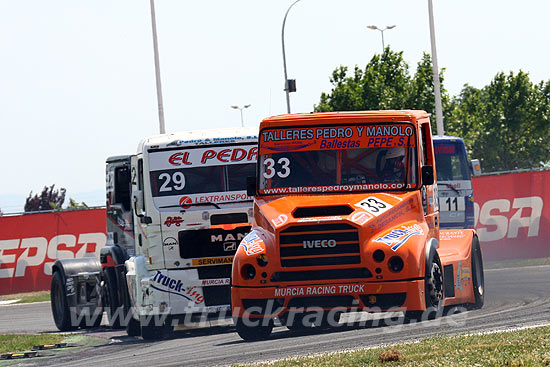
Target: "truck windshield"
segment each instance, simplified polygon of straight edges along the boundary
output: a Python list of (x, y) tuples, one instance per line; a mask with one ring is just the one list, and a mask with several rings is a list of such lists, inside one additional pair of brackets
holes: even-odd
[(229, 146), (202, 148), (191, 148), (176, 150), (150, 152), (149, 158), (150, 164), (150, 176), (151, 192), (157, 207), (172, 207), (184, 204), (199, 203), (220, 203), (240, 201), (249, 199), (246, 193), (246, 177), (255, 175), (257, 152), (257, 145), (249, 145)]
[(414, 128), (409, 124), (403, 123), (398, 125), (380, 124), (374, 125), (370, 124), (342, 125), (305, 128), (268, 129), (261, 132), (260, 142), (259, 175), (259, 194), (276, 194), (343, 192), (393, 190), (405, 190), (417, 187), (417, 167), (416, 142)]
[(434, 147), (436, 158), (437, 180), (442, 181), (471, 180), (469, 164), (465, 149), (464, 144), (461, 140), (434, 140)]

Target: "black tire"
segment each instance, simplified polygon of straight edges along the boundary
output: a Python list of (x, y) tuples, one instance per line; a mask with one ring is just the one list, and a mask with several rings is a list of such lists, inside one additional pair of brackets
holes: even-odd
[(139, 321), (131, 317), (126, 327), (126, 331), (128, 336), (141, 336), (141, 329)]
[(172, 327), (166, 322), (159, 326), (154, 325), (155, 317), (151, 317), (148, 323), (140, 322), (140, 327), (141, 335), (144, 340), (156, 340), (161, 339), (168, 335), (168, 333), (172, 331)]
[(443, 274), (443, 270), (440, 259), (436, 251), (429, 262), (429, 268), (426, 273), (425, 278), (425, 293), (426, 311), (405, 311), (405, 318), (409, 320), (417, 320), (417, 321), (437, 318), (443, 313), (443, 302), (444, 298), (443, 294), (444, 290)]
[(53, 318), (57, 328), (61, 331), (68, 331), (75, 330), (77, 327), (71, 324), (71, 320), (70, 311), (68, 305), (65, 286), (62, 275), (59, 271), (55, 271), (52, 277), (51, 284), (51, 306)]
[[(264, 319), (259, 319), (255, 320), (253, 319), (248, 321), (247, 323), (254, 322), (255, 326), (247, 325), (241, 318), (237, 318), (236, 323), (236, 330), (238, 334), (243, 340), (248, 341), (255, 341), (264, 340), (268, 339), (272, 331), (273, 327), (273, 320), (269, 320), (268, 325), (264, 325)], [(258, 320), (260, 323), (256, 324)]]
[(478, 309), (483, 307), (484, 303), (484, 277), (483, 262), (481, 250), (478, 238), (475, 235), (472, 242), (472, 257), (471, 261), (472, 277), (472, 281), (473, 291), (475, 298), (475, 303), (470, 305), (471, 308)]
[(114, 329), (119, 329), (123, 328), (121, 325), (121, 316), (122, 318), (126, 315), (121, 315), (119, 309), (121, 309), (123, 306), (119, 299), (115, 270), (110, 268), (104, 270), (105, 277), (104, 282), (104, 292), (105, 309), (107, 312), (107, 316), (109, 325)]

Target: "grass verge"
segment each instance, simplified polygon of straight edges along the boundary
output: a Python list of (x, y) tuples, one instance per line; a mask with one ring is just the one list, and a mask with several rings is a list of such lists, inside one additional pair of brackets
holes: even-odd
[(37, 292), (21, 293), (17, 294), (5, 295), (0, 296), (0, 301), (4, 301), (17, 299), (18, 301), (13, 304), (26, 303), (31, 303), (35, 302), (50, 301), (50, 291), (39, 291)]
[(2, 334), (0, 337), (0, 353), (15, 353), (29, 351), (32, 346), (39, 345), (55, 344), (60, 342), (67, 336), (60, 334), (41, 334), (37, 335), (25, 334)]
[(294, 358), (272, 362), (238, 366), (273, 366), (277, 367), (298, 366), (326, 367), (333, 366), (349, 367), (354, 366), (371, 366), (430, 367), (436, 366), (457, 367), (483, 367), (522, 366), (529, 367), (550, 366), (550, 326), (482, 335), (466, 335), (451, 337), (439, 336), (423, 339), (418, 342), (371, 349)]
[(550, 258), (538, 258), (536, 259), (519, 259), (499, 261), (484, 261), (484, 269), (494, 269), (509, 268), (513, 268), (531, 266), (550, 265)]

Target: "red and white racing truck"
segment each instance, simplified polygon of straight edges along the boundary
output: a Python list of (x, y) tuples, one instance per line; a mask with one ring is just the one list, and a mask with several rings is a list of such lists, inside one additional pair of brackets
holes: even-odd
[(126, 327), (128, 335), (141, 335), (146, 339), (156, 338), (176, 324), (226, 316), (230, 317), (230, 288), (231, 264), (240, 240), (249, 232), (253, 220), (252, 199), (246, 195), (246, 177), (255, 175), (257, 152), (257, 129), (240, 128), (195, 131), (154, 136), (141, 141), (136, 155), (111, 157), (107, 160), (106, 175), (107, 205), (107, 245), (101, 249), (100, 258), (67, 259), (56, 261), (52, 268), (51, 305), (56, 326), (62, 331), (100, 325), (104, 309), (112, 327)]

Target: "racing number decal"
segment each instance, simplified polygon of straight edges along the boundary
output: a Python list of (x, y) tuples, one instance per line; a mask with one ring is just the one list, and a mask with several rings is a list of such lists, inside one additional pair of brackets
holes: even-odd
[[(164, 172), (158, 176), (159, 180), (164, 180), (158, 192), (168, 192), (174, 190), (178, 191), (182, 190), (185, 186), (185, 177), (183, 173), (179, 171), (175, 171), (172, 176), (171, 174)], [(171, 186), (171, 182), (173, 182), (174, 186)]]
[(355, 206), (359, 207), (376, 216), (377, 216), (392, 208), (392, 205), (376, 197), (367, 197), (360, 202), (355, 204)]
[(272, 158), (268, 158), (263, 161), (266, 166), (266, 170), (263, 174), (264, 178), (269, 179), (275, 176), (275, 172), (280, 178), (285, 178), (289, 176), (291, 171), (289, 166), (291, 161), (285, 157), (281, 157), (276, 163), (281, 165), (281, 171), (276, 171), (274, 167), (275, 166), (275, 162)]
[(444, 199), (443, 198), (443, 202), (439, 209), (442, 211), (464, 211), (465, 209), (465, 201), (463, 197), (448, 197)]

